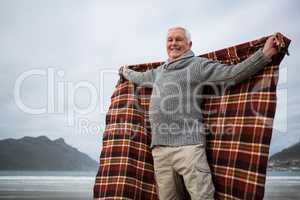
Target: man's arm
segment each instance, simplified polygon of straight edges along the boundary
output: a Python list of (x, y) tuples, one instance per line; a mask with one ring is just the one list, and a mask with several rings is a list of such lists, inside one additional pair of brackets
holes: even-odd
[(236, 65), (231, 65), (221, 64), (217, 62), (212, 60), (206, 59), (201, 63), (200, 72), (200, 74), (202, 78), (205, 82), (224, 82), (233, 83), (235, 84), (240, 82), (250, 77), (256, 73), (257, 72), (264, 68), (264, 66), (268, 64), (271, 61), (266, 57), (265, 57), (261, 49), (256, 52), (250, 57), (242, 62)]
[(138, 85), (144, 84), (148, 84), (152, 85), (154, 82), (158, 72), (159, 67), (154, 69), (148, 70), (144, 72), (139, 72), (132, 70), (127, 67), (123, 67), (121, 74), (122, 74), (124, 78)]
[(256, 73), (261, 70), (270, 62), (273, 55), (277, 54), (278, 51), (275, 43), (276, 39), (275, 35), (268, 38), (263, 49), (260, 49), (247, 59), (240, 63), (236, 65), (229, 65), (221, 64), (212, 60), (206, 59), (201, 63), (200, 72), (199, 72), (202, 78), (205, 82), (227, 82), (235, 84), (240, 82), (252, 76)]

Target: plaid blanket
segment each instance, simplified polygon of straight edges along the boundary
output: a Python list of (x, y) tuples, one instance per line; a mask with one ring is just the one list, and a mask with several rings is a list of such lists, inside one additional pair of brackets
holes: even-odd
[[(234, 86), (206, 86), (205, 91), (205, 99), (202, 105), (205, 123), (211, 134), (207, 135), (207, 157), (212, 172), (214, 184), (216, 189), (215, 199), (263, 199), (269, 148), (272, 132), (272, 127), (276, 106), (276, 86), (278, 78), (278, 67), (285, 54), (280, 52), (267, 67), (250, 79)], [(155, 188), (152, 155), (149, 147), (151, 140), (151, 129), (148, 117), (149, 98), (151, 94), (151, 89), (137, 86), (125, 80), (119, 80), (111, 97), (111, 104), (106, 117), (106, 126), (103, 136), (103, 145), (100, 157), (100, 164), (94, 187), (94, 199), (127, 199), (150, 200), (158, 199)], [(264, 45), (267, 37), (202, 55), (200, 55), (227, 64), (236, 64), (244, 60)], [(136, 71), (143, 71), (160, 66), (163, 62), (160, 62), (128, 66)], [(290, 40), (282, 35), (279, 47), (283, 50), (287, 50)]]

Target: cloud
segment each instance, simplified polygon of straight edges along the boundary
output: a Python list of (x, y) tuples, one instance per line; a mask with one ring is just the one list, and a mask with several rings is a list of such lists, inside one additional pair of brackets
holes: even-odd
[[(290, 50), (291, 56), (285, 58), (281, 67), (287, 67), (287, 85), (288, 89), (287, 98), (288, 106), (287, 110), (288, 132), (286, 140), (282, 140), (285, 145), (289, 145), (296, 135), (298, 120), (297, 110), (300, 108), (298, 86), (300, 84), (298, 76), (300, 70), (298, 66), (300, 59), (296, 52), (300, 49), (300, 43), (295, 39), (300, 37), (299, 21), (299, 2), (291, 0), (267, 1), (244, 1), (240, 2), (232, 1), (203, 1), (193, 0), (184, 2), (176, 0), (171, 2), (162, 2), (157, 0), (149, 2), (133, 1), (112, 1), (108, 2), (92, 0), (88, 1), (68, 0), (61, 1), (57, 0), (40, 1), (36, 0), (5, 0), (0, 2), (0, 65), (4, 72), (0, 74), (1, 91), (0, 96), (1, 138), (12, 137), (21, 137), (25, 135), (35, 136), (45, 134), (53, 139), (57, 137), (65, 137), (66, 141), (97, 158), (101, 144), (101, 132), (92, 134), (80, 134), (76, 128), (67, 126), (64, 114), (53, 113), (40, 115), (28, 115), (19, 109), (14, 100), (14, 86), (17, 79), (24, 72), (34, 69), (47, 71), (50, 67), (56, 72), (54, 85), (56, 93), (59, 82), (66, 88), (68, 83), (75, 85), (82, 82), (88, 82), (96, 88), (98, 97), (97, 106), (93, 111), (85, 115), (76, 115), (77, 119), (87, 119), (93, 124), (105, 125), (105, 113), (110, 103), (110, 97), (117, 79), (117, 70), (120, 65), (159, 61), (166, 60), (165, 43), (166, 31), (169, 27), (179, 25), (187, 27), (192, 35), (194, 53), (199, 54), (233, 45), (260, 37), (278, 31), (282, 32), (292, 39)], [(28, 106), (41, 107), (47, 104), (47, 77), (33, 77), (26, 80), (22, 86), (24, 101)], [(90, 100), (88, 90), (83, 88), (74, 95), (75, 101), (80, 106), (87, 106)], [(67, 109), (74, 109), (74, 105), (70, 105), (66, 100), (70, 97), (66, 95), (63, 107)], [(286, 97), (280, 94), (279, 100), (284, 106)], [(59, 70), (64, 71), (64, 77), (56, 75)], [(282, 116), (285, 110), (278, 109), (278, 115)], [(280, 126), (285, 123), (284, 119), (277, 122)], [(112, 73), (102, 73), (111, 69)], [(272, 146), (278, 141), (273, 139)]]

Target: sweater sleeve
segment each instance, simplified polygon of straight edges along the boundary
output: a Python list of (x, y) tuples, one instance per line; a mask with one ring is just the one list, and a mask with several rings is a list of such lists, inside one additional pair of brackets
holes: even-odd
[(221, 64), (215, 61), (204, 58), (204, 61), (202, 61), (200, 71), (200, 75), (206, 83), (207, 82), (226, 82), (235, 84), (240, 82), (252, 76), (256, 73), (264, 68), (271, 60), (269, 59), (263, 54), (262, 49), (260, 49), (257, 51), (251, 56), (242, 62), (238, 64), (234, 65), (231, 65)]
[(123, 74), (124, 78), (138, 85), (139, 85), (143, 84), (152, 86), (156, 78), (159, 68), (159, 67), (154, 69), (148, 70), (144, 72), (138, 72), (128, 68), (129, 67), (125, 67), (123, 70)]

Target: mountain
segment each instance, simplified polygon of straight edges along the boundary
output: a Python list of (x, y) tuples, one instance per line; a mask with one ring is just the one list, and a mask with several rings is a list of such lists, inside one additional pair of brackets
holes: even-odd
[(283, 161), (292, 160), (300, 160), (300, 142), (297, 143), (277, 153), (270, 157), (270, 160), (285, 160)]
[(87, 155), (79, 151), (75, 148), (65, 143), (64, 139), (60, 138), (55, 140), (51, 140), (45, 136), (33, 137), (29, 137), (27, 136), (20, 139), (8, 139), (0, 140), (0, 170), (33, 170), (66, 171), (93, 171), (97, 170), (98, 165), (96, 161), (92, 159)]
[(269, 153), (270, 157), (276, 153), (277, 153), (281, 151), (286, 148), (290, 147), (291, 145), (296, 144), (299, 140), (300, 142), (300, 136), (297, 131), (293, 131), (287, 132), (281, 131), (274, 129), (273, 128), (271, 144), (270, 146)]
[(300, 170), (300, 142), (297, 143), (277, 153), (270, 157), (269, 162), (269, 166), (267, 166), (271, 169), (280, 170)]

